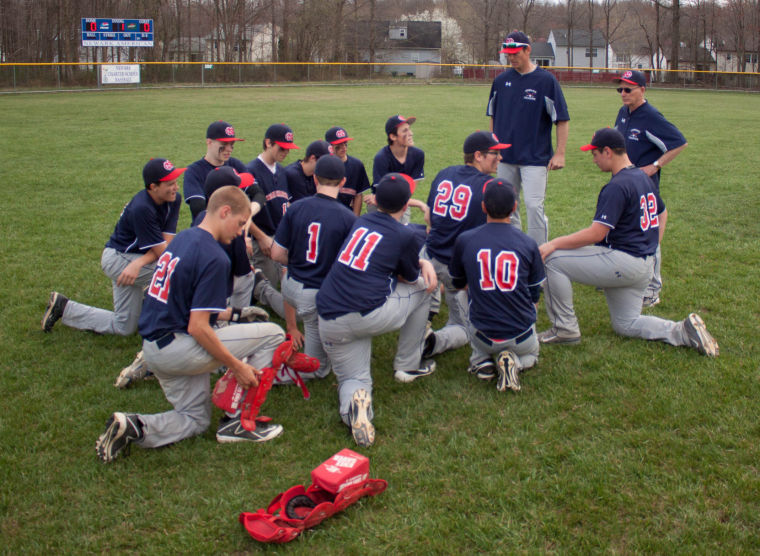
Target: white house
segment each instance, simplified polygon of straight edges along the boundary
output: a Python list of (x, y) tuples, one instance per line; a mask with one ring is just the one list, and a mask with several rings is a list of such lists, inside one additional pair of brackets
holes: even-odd
[(605, 41), (601, 31), (595, 29), (592, 34), (591, 47), (589, 43), (589, 36), (588, 31), (575, 29), (571, 31), (568, 39), (568, 29), (552, 29), (549, 34), (548, 43), (552, 46), (555, 57), (555, 65), (560, 67), (597, 68), (604, 68), (607, 58), (612, 63), (615, 59), (613, 49), (608, 45), (608, 58), (605, 55)]

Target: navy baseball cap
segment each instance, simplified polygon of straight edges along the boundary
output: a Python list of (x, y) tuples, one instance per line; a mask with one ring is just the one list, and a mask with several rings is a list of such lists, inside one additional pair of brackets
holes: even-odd
[(320, 157), (317, 162), (314, 173), (317, 177), (334, 180), (342, 180), (345, 176), (345, 165), (343, 161), (335, 155), (330, 154)]
[(622, 82), (643, 87), (646, 87), (646, 75), (642, 72), (635, 70), (628, 70), (623, 72), (620, 77), (615, 78), (613, 81), (618, 82)]
[(580, 147), (580, 151), (589, 151), (595, 149), (603, 149), (604, 147), (617, 148), (625, 148), (625, 141), (623, 135), (618, 131), (616, 129), (607, 127), (608, 128), (602, 128), (596, 131), (590, 143)]
[(334, 126), (327, 130), (325, 134), (325, 140), (331, 144), (334, 145), (340, 144), (349, 141), (354, 139), (348, 136), (347, 131), (343, 128), (338, 126)]
[(398, 127), (403, 123), (407, 123), (411, 125), (416, 121), (416, 117), (412, 117), (406, 118), (400, 115), (394, 115), (387, 120), (385, 126), (386, 135), (395, 134)]
[(413, 178), (405, 174), (399, 173), (388, 173), (375, 185), (375, 199), (378, 206), (383, 209), (391, 213), (399, 211), (404, 207), (411, 197), (415, 189), (416, 184)]
[(251, 185), (255, 182), (254, 176), (249, 173), (239, 173), (233, 168), (229, 166), (223, 166), (213, 169), (207, 176), (204, 185), (204, 192), (207, 199), (218, 189), (225, 186), (236, 186), (243, 189)]
[(245, 139), (237, 138), (235, 136), (235, 132), (233, 126), (226, 122), (222, 121), (217, 121), (208, 126), (206, 138), (223, 142), (243, 141)]
[(499, 53), (514, 54), (519, 52), (526, 47), (531, 45), (531, 42), (527, 35), (519, 31), (514, 31), (507, 35), (502, 45), (502, 49)]
[(463, 152), (466, 154), (490, 150), (495, 149), (499, 150), (511, 147), (511, 144), (504, 144), (499, 141), (496, 135), (490, 132), (479, 130), (469, 135), (466, 139), (463, 146)]
[(505, 180), (497, 178), (489, 179), (484, 185), (483, 190), (483, 202), (493, 215), (497, 215), (504, 214), (509, 215), (513, 211), (516, 199), (514, 187), (511, 183)]
[(163, 158), (153, 158), (146, 163), (143, 169), (143, 177), (146, 188), (152, 183), (158, 183), (172, 180), (177, 178), (185, 172), (186, 168), (176, 168), (170, 160)]
[(273, 141), (281, 147), (285, 149), (299, 149), (299, 147), (293, 143), (294, 137), (292, 129), (288, 126), (284, 124), (273, 124), (266, 130), (265, 138)]
[(333, 154), (333, 150), (332, 146), (326, 141), (321, 140), (317, 140), (309, 144), (306, 150), (305, 159), (309, 158), (313, 155), (319, 160), (322, 156), (326, 155)]

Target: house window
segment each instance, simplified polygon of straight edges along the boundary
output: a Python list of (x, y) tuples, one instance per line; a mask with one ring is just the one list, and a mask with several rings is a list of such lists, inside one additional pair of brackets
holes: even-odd
[(586, 48), (585, 51), (585, 57), (597, 57), (597, 48), (593, 48), (593, 49)]
[(732, 59), (732, 55), (729, 53), (727, 54), (726, 55), (726, 60), (729, 61)]
[(396, 40), (403, 40), (407, 39), (407, 27), (391, 27), (389, 30), (389, 38)]
[(746, 54), (745, 57), (745, 62), (748, 63), (756, 63), (758, 60), (758, 54)]
[(535, 64), (540, 67), (546, 67), (550, 66), (550, 60), (548, 59), (538, 58), (534, 60)]

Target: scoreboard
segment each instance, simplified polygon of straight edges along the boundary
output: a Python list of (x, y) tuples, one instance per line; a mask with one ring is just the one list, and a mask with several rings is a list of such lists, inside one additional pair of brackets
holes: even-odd
[(82, 46), (128, 47), (132, 46), (153, 47), (154, 29), (152, 19), (126, 19), (104, 18), (81, 18)]

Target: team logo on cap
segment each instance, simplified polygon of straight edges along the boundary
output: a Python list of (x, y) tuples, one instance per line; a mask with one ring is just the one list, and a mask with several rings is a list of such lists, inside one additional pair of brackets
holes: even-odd
[(168, 160), (165, 160), (163, 163), (163, 168), (167, 171), (169, 172), (173, 170), (174, 168), (173, 164)]
[(235, 135), (234, 128), (231, 126), (229, 126), (225, 128), (225, 134), (230, 137), (232, 137)]
[(288, 132), (285, 134), (285, 138), (287, 142), (292, 142), (294, 138), (293, 134), (292, 132)]
[(346, 133), (343, 129), (339, 129), (338, 131), (337, 129), (336, 136), (338, 138), (344, 138), (348, 135)]
[(622, 78), (625, 79), (631, 78), (633, 74), (630, 70), (623, 73)]
[(499, 140), (497, 136), (493, 133), (491, 135), (493, 140), (497, 143), (499, 143)]

